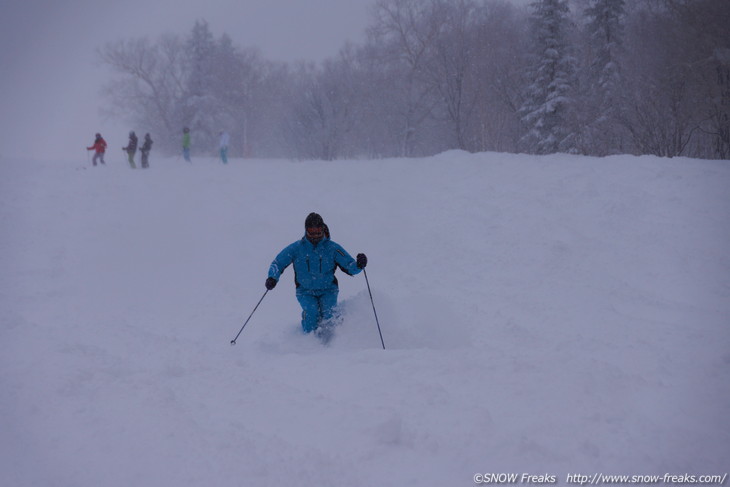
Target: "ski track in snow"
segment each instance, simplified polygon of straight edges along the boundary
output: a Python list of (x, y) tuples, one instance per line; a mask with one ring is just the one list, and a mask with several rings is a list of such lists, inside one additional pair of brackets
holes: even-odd
[[(730, 298), (730, 167), (727, 162), (621, 156), (600, 159), (564, 155), (536, 156), (451, 151), (431, 158), (366, 161), (305, 162), (233, 159), (226, 167), (204, 160), (188, 166), (175, 159), (151, 158), (151, 169), (131, 171), (120, 161), (84, 170), (76, 162), (0, 160), (0, 271), (3, 277), (0, 292), (0, 469), (8, 486), (191, 486), (210, 485), (415, 486), (472, 485), (475, 472), (549, 473), (565, 484), (567, 474), (721, 474), (728, 471), (730, 446)], [(322, 213), (335, 239), (351, 253), (365, 252), (369, 258), (368, 273), (387, 351), (382, 349), (364, 277), (339, 274), (342, 322), (328, 346), (300, 333), (292, 270), (287, 268), (277, 289), (269, 292), (234, 346), (229, 344), (262, 294), (269, 263), (281, 248), (302, 236), (304, 216), (311, 211)]]

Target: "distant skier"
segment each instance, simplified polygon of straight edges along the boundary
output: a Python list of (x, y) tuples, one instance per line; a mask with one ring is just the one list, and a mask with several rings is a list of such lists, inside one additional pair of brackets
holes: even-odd
[(135, 169), (136, 165), (134, 159), (135, 154), (137, 149), (138, 141), (137, 137), (134, 131), (129, 131), (129, 141), (127, 146), (121, 149), (127, 152), (129, 164), (130, 164), (131, 168)]
[(145, 133), (144, 142), (140, 149), (141, 155), (141, 168), (149, 168), (149, 162), (148, 158), (153, 142), (149, 133)]
[(325, 332), (332, 320), (338, 294), (338, 282), (334, 271), (339, 267), (342, 271), (351, 276), (359, 273), (367, 264), (367, 257), (361, 253), (354, 259), (338, 244), (330, 239), (329, 230), (318, 213), (310, 213), (305, 220), (305, 234), (302, 239), (291, 244), (282, 250), (271, 263), (265, 285), (267, 290), (272, 290), (276, 285), (284, 269), (293, 263), (297, 299), (303, 309), (301, 325), (305, 334), (319, 329)]
[(223, 164), (227, 164), (228, 160), (227, 156), (228, 152), (228, 148), (230, 137), (228, 133), (223, 130), (220, 134), (220, 138), (219, 147), (220, 157)]
[(191, 142), (190, 129), (187, 127), (183, 127), (183, 137), (182, 141), (183, 153), (184, 161), (191, 162), (190, 154)]
[(107, 145), (106, 141), (102, 137), (100, 133), (95, 133), (95, 140), (91, 147), (87, 147), (87, 150), (95, 150), (95, 153), (92, 159), (93, 166), (97, 166), (97, 160), (99, 160), (102, 165), (105, 165), (104, 156)]

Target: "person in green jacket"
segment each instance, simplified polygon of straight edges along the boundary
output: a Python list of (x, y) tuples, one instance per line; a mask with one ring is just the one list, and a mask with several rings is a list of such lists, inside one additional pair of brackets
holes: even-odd
[(183, 147), (183, 156), (186, 161), (191, 163), (190, 154), (190, 149), (191, 143), (190, 130), (188, 127), (184, 127), (183, 132), (183, 139), (182, 143)]

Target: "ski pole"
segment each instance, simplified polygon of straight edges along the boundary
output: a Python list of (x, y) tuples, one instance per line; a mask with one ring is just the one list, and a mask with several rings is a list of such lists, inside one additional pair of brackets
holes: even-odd
[(268, 289), (267, 289), (251, 313), (248, 318), (245, 322), (236, 336), (232, 341), (231, 339), (231, 345), (235, 345), (237, 339), (249, 321), (260, 304), (261, 303), (268, 292)]
[(383, 350), (385, 350), (385, 347), (379, 322), (372, 295), (366, 270), (363, 267), (363, 272), (365, 277), (370, 298), (374, 313), (375, 318), (379, 333)]

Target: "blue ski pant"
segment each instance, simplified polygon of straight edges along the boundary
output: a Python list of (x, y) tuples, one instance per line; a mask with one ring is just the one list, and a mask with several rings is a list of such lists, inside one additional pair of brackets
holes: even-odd
[(221, 147), (220, 150), (220, 155), (221, 161), (225, 164), (227, 164), (228, 160), (228, 148), (227, 146), (225, 147)]
[(309, 333), (315, 330), (324, 322), (333, 318), (334, 311), (337, 304), (338, 290), (334, 289), (326, 292), (314, 294), (297, 293), (297, 298), (302, 308), (302, 328), (305, 333)]

